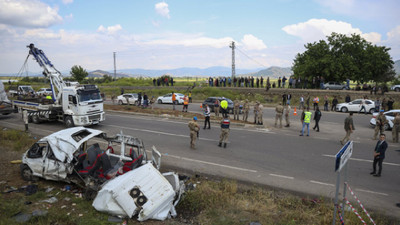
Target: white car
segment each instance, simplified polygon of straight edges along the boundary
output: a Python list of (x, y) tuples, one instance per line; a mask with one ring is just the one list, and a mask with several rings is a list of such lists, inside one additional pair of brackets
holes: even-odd
[(40, 88), (38, 92), (37, 90), (37, 94), (40, 95), (52, 95), (52, 89), (50, 88), (41, 88), (41, 90)]
[(119, 105), (128, 104), (127, 98), (129, 100), (129, 104), (132, 105), (137, 105), (138, 101), (138, 94), (136, 93), (128, 93), (121, 95), (117, 96), (117, 102)]
[(400, 91), (400, 85), (399, 84), (397, 85), (393, 85), (391, 88), (391, 90), (398, 92)]
[[(172, 104), (172, 93), (168, 93), (170, 94), (167, 94), (163, 96), (158, 97), (157, 99), (157, 103), (159, 104), (170, 103)], [(176, 100), (176, 104), (183, 104), (184, 100), (184, 94), (179, 93), (175, 93)]]
[[(340, 111), (345, 113), (348, 112), (359, 112), (362, 106), (361, 105), (362, 99), (357, 99), (347, 103), (341, 103), (336, 106), (336, 111)], [(365, 99), (365, 106), (367, 113), (371, 113), (371, 114), (375, 112), (375, 104), (373, 100)], [(363, 111), (364, 113), (364, 110)]]
[[(388, 123), (386, 124), (384, 124), (384, 130), (391, 130), (393, 127), (394, 113), (400, 113), (400, 110), (398, 109), (394, 110), (391, 110), (383, 113), (388, 121)], [(379, 113), (373, 113), (373, 115), (370, 121), (370, 125), (373, 127), (377, 126), (376, 125), (376, 117), (377, 117)]]

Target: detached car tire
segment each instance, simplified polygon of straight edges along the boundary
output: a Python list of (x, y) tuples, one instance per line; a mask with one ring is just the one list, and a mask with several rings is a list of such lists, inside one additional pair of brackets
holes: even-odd
[(69, 128), (74, 127), (74, 123), (72, 118), (71, 116), (67, 116), (66, 118), (65, 116), (64, 123), (67, 128)]

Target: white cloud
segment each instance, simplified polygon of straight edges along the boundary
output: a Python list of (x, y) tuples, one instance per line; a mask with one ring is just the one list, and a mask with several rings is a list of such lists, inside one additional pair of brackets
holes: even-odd
[(57, 24), (62, 22), (62, 17), (58, 13), (58, 8), (53, 8), (37, 0), (16, 0), (14, 1), (0, 0), (0, 24), (10, 25), (14, 26), (30, 28), (43, 28), (48, 27), (52, 25)]
[(262, 40), (250, 34), (246, 34), (241, 41), (245, 48), (249, 50), (261, 50), (267, 48), (267, 47)]
[(168, 4), (164, 2), (160, 2), (155, 5), (155, 9), (157, 13), (158, 14), (169, 19), (170, 18)]
[(382, 42), (382, 43), (391, 48), (390, 53), (393, 58), (393, 60), (399, 60), (400, 58), (400, 26), (397, 26), (388, 32), (387, 35), (388, 39)]
[(354, 34), (358, 34), (365, 38), (368, 41), (375, 43), (379, 42), (381, 38), (380, 34), (374, 32), (370, 33), (363, 33), (359, 28), (353, 28), (351, 24), (345, 22), (333, 20), (319, 19), (311, 19), (306, 22), (295, 24), (289, 25), (282, 28), (282, 30), (291, 35), (296, 36), (300, 38), (305, 42), (312, 42), (324, 39), (328, 36), (333, 32), (334, 32), (346, 35)]
[(98, 32), (103, 33), (110, 35), (114, 35), (115, 34), (119, 31), (122, 30), (122, 26), (119, 24), (117, 24), (113, 26), (110, 26), (106, 28), (102, 25), (101, 24), (97, 30)]
[(54, 39), (60, 39), (61, 37), (62, 36), (58, 33), (55, 33), (45, 29), (29, 29), (31, 30), (26, 30), (24, 34), (22, 35), (26, 38), (45, 39), (43, 40)]
[(74, 0), (62, 0), (62, 1), (65, 5), (73, 3)]

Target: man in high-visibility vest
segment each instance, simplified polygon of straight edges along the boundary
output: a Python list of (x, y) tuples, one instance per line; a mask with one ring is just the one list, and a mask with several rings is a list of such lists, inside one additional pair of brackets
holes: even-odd
[(311, 119), (312, 113), (308, 111), (310, 110), (308, 106), (304, 113), (304, 118), (302, 118), (303, 125), (302, 126), (302, 130), (300, 136), (303, 136), (304, 132), (304, 129), (306, 125), (307, 127), (307, 136), (309, 136), (309, 127)]
[(227, 117), (228, 117), (228, 103), (225, 99), (221, 101), (221, 103), (222, 113), (224, 118)]
[(172, 98), (173, 110), (175, 110), (176, 98), (176, 96), (174, 92), (172, 92)]
[(183, 107), (182, 112), (188, 112), (188, 109), (189, 99), (186, 94), (184, 97), (184, 103)]

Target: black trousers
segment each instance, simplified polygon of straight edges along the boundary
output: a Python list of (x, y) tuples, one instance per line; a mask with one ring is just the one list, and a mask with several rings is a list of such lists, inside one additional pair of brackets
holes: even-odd
[(210, 117), (208, 116), (205, 117), (204, 126), (204, 130), (206, 127), (208, 122), (208, 128), (210, 128)]
[(374, 157), (373, 166), (373, 172), (376, 173), (376, 164), (378, 164), (379, 170), (378, 169), (378, 174), (381, 175), (382, 169), (383, 158), (378, 157)]
[(319, 130), (319, 120), (315, 120), (315, 125), (313, 129), (315, 130), (316, 128), (318, 132)]

